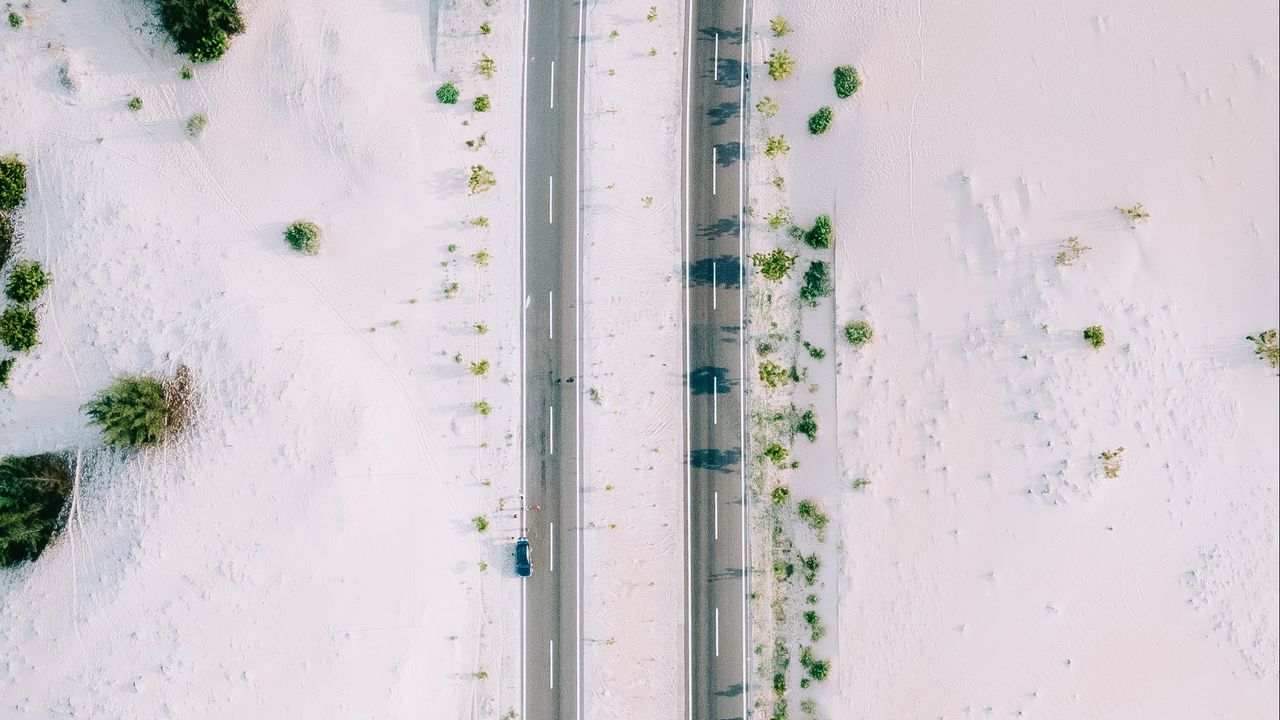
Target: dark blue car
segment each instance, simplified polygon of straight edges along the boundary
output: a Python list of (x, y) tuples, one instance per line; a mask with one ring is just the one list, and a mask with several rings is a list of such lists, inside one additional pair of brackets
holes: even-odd
[(531, 563), (529, 557), (529, 542), (527, 538), (523, 537), (516, 540), (515, 559), (515, 569), (518, 576), (527, 577), (531, 576)]

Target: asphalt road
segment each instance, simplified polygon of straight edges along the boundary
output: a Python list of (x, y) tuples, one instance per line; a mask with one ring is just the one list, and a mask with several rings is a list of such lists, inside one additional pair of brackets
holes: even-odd
[(685, 191), (687, 434), (686, 516), (687, 520), (687, 716), (692, 720), (745, 718), (747, 711), (747, 504), (744, 453), (744, 322), (743, 225), (745, 169), (741, 156), (743, 145), (746, 53), (746, 0), (688, 0), (685, 96), (686, 116), (684, 179)]
[(580, 453), (579, 446), (581, 397), (576, 379), (579, 367), (580, 229), (579, 173), (581, 0), (526, 0), (523, 167), (522, 250), (524, 302), (523, 319), (523, 486), (527, 510), (523, 513), (533, 569), (522, 594), (524, 676), (521, 717), (530, 720), (578, 720), (581, 716), (581, 536)]

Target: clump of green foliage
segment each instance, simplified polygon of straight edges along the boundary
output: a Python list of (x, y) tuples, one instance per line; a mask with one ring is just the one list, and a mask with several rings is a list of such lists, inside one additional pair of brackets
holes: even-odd
[(10, 154), (0, 157), (0, 211), (11, 211), (21, 204), (25, 196), (26, 184), (26, 165), (18, 154)]
[(1072, 266), (1086, 252), (1092, 248), (1082, 244), (1077, 236), (1069, 236), (1062, 244), (1060, 250), (1057, 254), (1054, 259), (1055, 264), (1061, 266)]
[(1255, 345), (1255, 355), (1269, 363), (1272, 369), (1280, 369), (1280, 342), (1278, 342), (1278, 330), (1274, 328), (1260, 332), (1256, 335), (1246, 336), (1247, 340), (1252, 341)]
[(24, 260), (15, 264), (5, 287), (6, 296), (16, 303), (26, 305), (35, 302), (51, 280), (39, 262), (34, 260)]
[(195, 138), (200, 135), (208, 124), (208, 117), (202, 113), (196, 113), (189, 118), (186, 125), (186, 132), (190, 137)]
[(183, 66), (180, 70), (180, 78), (184, 80), (189, 80), (193, 79), (194, 75), (194, 69), (189, 65)]
[(773, 505), (781, 507), (781, 506), (785, 505), (789, 497), (789, 489), (785, 486), (778, 486), (771, 491), (771, 500)]
[(1120, 447), (1114, 450), (1103, 451), (1099, 457), (1102, 461), (1104, 474), (1106, 478), (1112, 479), (1117, 478), (1121, 468), (1122, 455), (1125, 449), (1124, 447)]
[(765, 219), (770, 230), (777, 230), (785, 225), (789, 219), (788, 209), (780, 207), (770, 214)]
[(320, 250), (322, 233), (319, 226), (313, 222), (305, 220), (298, 220), (288, 226), (284, 232), (284, 239), (296, 251), (309, 255), (316, 255)]
[(818, 427), (815, 416), (812, 410), (806, 410), (800, 417), (795, 426), (795, 431), (799, 434), (804, 436), (811, 442), (815, 442), (818, 431)]
[(481, 360), (471, 362), (469, 366), (469, 372), (475, 376), (481, 376), (486, 375), (490, 368), (490, 363), (486, 358)]
[(39, 325), (37, 316), (31, 308), (20, 305), (9, 305), (0, 315), (0, 341), (10, 350), (16, 352), (26, 352), (35, 347), (38, 342)]
[(811, 358), (815, 360), (820, 360), (825, 359), (826, 351), (822, 348), (813, 344), (806, 340), (802, 343)]
[(787, 370), (771, 360), (763, 360), (758, 367), (758, 373), (760, 381), (770, 388), (776, 388), (786, 384), (789, 380), (789, 373)]
[(142, 99), (138, 96), (134, 96), (128, 101), (127, 105), (129, 109), (136, 112), (142, 108), (143, 104)]
[(652, 22), (656, 21), (658, 18), (658, 10), (656, 6), (650, 6), (649, 10), (646, 16), (647, 21)]
[(8, 384), (16, 358), (10, 357), (0, 360), (0, 387), (4, 388), (8, 388)]
[(12, 567), (38, 558), (60, 528), (63, 511), (73, 486), (73, 473), (65, 457), (58, 454), (42, 454), (29, 456), (9, 455), (0, 460), (0, 567)]
[(19, 29), (23, 23), (23, 17), (16, 12), (10, 11), (7, 17), (8, 23), (12, 29)]
[(797, 506), (797, 510), (799, 517), (807, 523), (811, 529), (815, 531), (818, 535), (820, 540), (823, 538), (825, 530), (828, 526), (830, 522), (830, 518), (818, 502), (810, 499), (800, 500)]
[(756, 109), (760, 114), (767, 118), (773, 118), (780, 110), (780, 104), (774, 99), (767, 95), (757, 102)]
[(15, 227), (10, 213), (6, 211), (0, 210), (0, 269), (4, 268), (10, 258), (15, 242)]
[(436, 97), (439, 102), (443, 104), (456, 104), (460, 97), (460, 91), (453, 82), (447, 82), (440, 86), (436, 92)]
[(481, 193), (491, 189), (496, 185), (496, 177), (493, 172), (482, 165), (473, 165), (470, 169), (470, 174), (468, 180), (468, 185), (469, 191), (472, 195)]
[(830, 249), (834, 236), (833, 224), (830, 215), (823, 214), (816, 217), (813, 226), (804, 232), (803, 238), (805, 243), (816, 249)]
[(472, 519), (472, 522), (478, 532), (486, 532), (489, 526), (489, 522), (487, 518), (483, 516), (477, 516)]
[(775, 136), (770, 136), (766, 139), (765, 150), (765, 155), (771, 158), (781, 154), (789, 153), (790, 148), (784, 135), (779, 135)]
[(770, 21), (770, 27), (774, 37), (783, 37), (791, 33), (793, 30), (788, 21), (783, 16), (779, 15)]
[(492, 79), (496, 72), (496, 64), (494, 60), (486, 54), (482, 54), (480, 59), (476, 62), (476, 71), (483, 77), (487, 79)]
[(802, 667), (806, 670), (810, 678), (814, 680), (821, 681), (825, 680), (829, 675), (831, 664), (829, 660), (822, 660), (817, 658), (813, 655), (810, 647), (803, 647), (800, 662)]
[(838, 98), (845, 99), (857, 92), (861, 85), (861, 80), (858, 71), (852, 66), (837, 66), (833, 72), (833, 80), (836, 93)]
[(473, 403), (473, 407), (481, 416), (487, 416), (491, 414), (493, 408), (491, 404), (484, 400)]
[(186, 54), (195, 62), (208, 62), (221, 57), (229, 47), (230, 37), (243, 32), (245, 27), (236, 4), (236, 0), (158, 0), (159, 14), (162, 26), (175, 43), (179, 53)]
[(1084, 339), (1091, 345), (1094, 350), (1100, 350), (1105, 344), (1105, 333), (1100, 325), (1086, 327), (1083, 332)]
[(818, 573), (821, 567), (821, 561), (818, 555), (815, 553), (807, 556), (800, 555), (801, 564), (805, 571), (804, 577), (807, 586), (813, 586), (816, 582)]
[(767, 445), (762, 452), (762, 456), (774, 462), (779, 467), (786, 467), (786, 459), (789, 455), (787, 448), (778, 443), (774, 442)]
[(819, 135), (825, 133), (829, 128), (834, 117), (834, 112), (832, 108), (828, 106), (822, 106), (808, 119), (808, 129), (811, 135)]
[(490, 110), (491, 106), (490, 96), (486, 94), (477, 96), (473, 102), (473, 109), (477, 112), (486, 112)]
[(1137, 203), (1131, 207), (1124, 207), (1116, 206), (1115, 210), (1128, 219), (1131, 225), (1135, 226), (1148, 219), (1151, 215), (1143, 209), (1143, 203)]
[(760, 269), (762, 275), (767, 279), (773, 282), (779, 282), (787, 276), (796, 263), (798, 256), (787, 253), (783, 248), (776, 248), (768, 253), (755, 253), (750, 256), (752, 264)]
[(803, 284), (799, 292), (800, 300), (811, 307), (816, 307), (820, 299), (834, 293), (834, 285), (828, 262), (817, 260), (811, 262), (803, 277)]
[(486, 21), (480, 25), (480, 31), (482, 35), (489, 35), (492, 30), (490, 23)]
[(856, 347), (861, 347), (870, 342), (874, 336), (874, 332), (872, 327), (867, 321), (857, 321), (846, 324), (844, 332), (847, 341)]
[(176, 424), (178, 416), (176, 405), (180, 400), (167, 391), (164, 383), (152, 376), (140, 375), (121, 377), (100, 393), (83, 408), (92, 423), (101, 428), (107, 445), (125, 448), (137, 448), (155, 445), (163, 441)]
[(776, 49), (771, 51), (766, 61), (769, 76), (776, 81), (780, 81), (790, 76), (794, 70), (795, 66), (795, 61), (786, 49)]

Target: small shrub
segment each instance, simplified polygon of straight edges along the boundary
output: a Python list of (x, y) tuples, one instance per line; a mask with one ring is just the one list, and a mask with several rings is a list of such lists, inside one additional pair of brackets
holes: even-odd
[(451, 299), (457, 295), (460, 289), (459, 285), (456, 281), (445, 283), (443, 290), (443, 294), (446, 299)]
[(482, 133), (479, 137), (474, 139), (465, 141), (465, 145), (469, 148), (475, 150), (482, 148), (486, 145), (486, 134)]
[(471, 257), (476, 264), (482, 267), (487, 267), (491, 256), (487, 251), (483, 249), (471, 254)]
[(829, 128), (834, 117), (834, 112), (830, 106), (822, 106), (808, 119), (808, 129), (811, 135), (819, 135), (825, 133)]
[(615, 40), (619, 38), (620, 34), (619, 30), (615, 28), (609, 33), (608, 38), (610, 41)]
[(489, 526), (489, 522), (487, 518), (483, 516), (476, 516), (471, 521), (478, 532), (486, 532)]
[(489, 333), (489, 328), (486, 324), (478, 323), (473, 326), (477, 334), (482, 335)]
[(21, 15), (11, 11), (8, 14), (7, 20), (11, 28), (16, 29), (20, 28), (23, 23), (23, 19)]
[(452, 105), (457, 103), (460, 97), (460, 92), (454, 83), (448, 82), (440, 86), (436, 92), (436, 97), (439, 103)]
[(0, 567), (12, 567), (38, 558), (60, 528), (60, 519), (73, 486), (73, 473), (65, 457), (56, 453), (28, 456), (9, 455), (0, 460)]
[(473, 109), (477, 112), (487, 112), (491, 107), (490, 96), (486, 94), (477, 96), (473, 102)]
[(800, 417), (795, 426), (795, 431), (799, 434), (804, 436), (811, 442), (815, 442), (817, 437), (818, 429), (815, 416), (812, 410), (806, 410)]
[(793, 30), (788, 21), (783, 16), (779, 15), (774, 18), (770, 21), (770, 27), (774, 37), (783, 37), (791, 33)]
[(1104, 474), (1106, 478), (1112, 479), (1117, 478), (1121, 468), (1122, 455), (1125, 449), (1124, 447), (1120, 447), (1114, 450), (1103, 451), (1099, 457), (1102, 461)]
[(871, 484), (872, 481), (866, 478), (856, 478), (852, 483), (852, 489), (859, 490)]
[(1083, 245), (1076, 236), (1069, 236), (1062, 244), (1060, 250), (1057, 254), (1054, 259), (1055, 264), (1061, 266), (1072, 266), (1086, 252), (1093, 248)]
[(755, 106), (757, 111), (766, 118), (771, 118), (777, 115), (780, 110), (780, 106), (778, 102), (769, 96), (764, 96)]
[(194, 62), (207, 62), (221, 57), (229, 47), (230, 37), (243, 32), (244, 24), (234, 0), (159, 0), (159, 13), (162, 26), (176, 44), (179, 53), (188, 55)]
[(483, 22), (480, 26), (480, 31), (482, 35), (488, 35), (492, 32), (491, 26), (489, 22)]
[(1083, 332), (1084, 339), (1091, 345), (1094, 350), (1100, 350), (1105, 344), (1105, 335), (1101, 325), (1095, 325), (1086, 328)]
[(770, 230), (776, 231), (785, 225), (789, 220), (789, 215), (786, 208), (779, 208), (765, 218), (765, 219)]
[(470, 169), (470, 173), (468, 181), (468, 186), (470, 194), (475, 195), (489, 190), (496, 186), (496, 178), (493, 172), (482, 165), (473, 165)]
[(1131, 225), (1135, 227), (1142, 222), (1149, 218), (1150, 214), (1144, 210), (1142, 203), (1138, 203), (1131, 207), (1124, 207), (1116, 206), (1115, 210), (1128, 219)]
[(805, 521), (819, 536), (820, 540), (825, 530), (829, 524), (830, 519), (823, 509), (816, 501), (809, 499), (800, 501), (797, 507), (797, 511), (801, 519)]
[(785, 486), (780, 486), (775, 488), (771, 493), (771, 500), (773, 505), (781, 507), (785, 505), (789, 497), (789, 489)]
[(1278, 342), (1278, 330), (1274, 328), (1260, 332), (1256, 335), (1246, 336), (1247, 340), (1252, 341), (1255, 345), (1254, 351), (1256, 356), (1269, 363), (1272, 369), (1280, 369), (1280, 342)]
[(777, 136), (771, 136), (766, 139), (765, 155), (771, 158), (781, 154), (785, 154), (789, 152), (790, 148), (783, 134)]
[(804, 242), (815, 249), (830, 249), (834, 236), (833, 224), (830, 216), (825, 213), (816, 217), (813, 226), (804, 233), (803, 238)]
[(9, 212), (0, 210), (0, 271), (4, 268), (11, 256), (15, 241), (16, 234), (12, 218)]
[(496, 72), (496, 64), (494, 60), (486, 54), (482, 54), (481, 58), (476, 62), (476, 72), (486, 79), (492, 79)]
[(484, 376), (490, 370), (490, 363), (486, 358), (481, 360), (471, 362), (469, 366), (469, 372), (475, 376)]
[(198, 113), (191, 116), (186, 123), (186, 132), (190, 137), (195, 138), (201, 134), (207, 125), (208, 121), (207, 116), (202, 113)]
[(284, 232), (284, 239), (296, 251), (309, 255), (316, 255), (320, 250), (322, 232), (318, 225), (312, 222), (304, 220), (298, 220), (288, 226)]
[(161, 381), (151, 376), (127, 376), (116, 380), (84, 407), (91, 422), (101, 428), (107, 444), (118, 447), (133, 448), (156, 445), (165, 439), (170, 429), (176, 426), (178, 417), (177, 406), (183, 400), (167, 390)]
[(811, 358), (815, 360), (824, 360), (826, 352), (823, 348), (813, 345), (808, 341), (804, 341), (803, 345)]
[(28, 307), (16, 305), (9, 305), (0, 316), (0, 341), (10, 350), (16, 352), (26, 352), (37, 346), (39, 325), (35, 312)]
[(651, 6), (646, 16), (647, 21), (652, 22), (656, 21), (658, 18), (658, 10), (656, 6)]
[(15, 264), (6, 285), (5, 291), (8, 298), (16, 303), (23, 304), (29, 304), (35, 302), (51, 280), (38, 261), (30, 260), (24, 260)]
[(774, 49), (770, 54), (766, 60), (766, 65), (768, 70), (768, 74), (774, 81), (780, 81), (790, 76), (794, 70), (795, 66), (795, 62), (786, 49)]
[(23, 202), (26, 188), (26, 166), (18, 154), (10, 154), (0, 157), (0, 212), (13, 210)]
[(820, 299), (834, 293), (834, 286), (828, 263), (824, 261), (816, 260), (811, 262), (803, 277), (803, 284), (799, 293), (801, 301), (811, 307), (816, 307)]
[(493, 408), (489, 402), (483, 400), (473, 403), (473, 408), (483, 416), (487, 416), (491, 414)]
[(847, 341), (856, 347), (861, 347), (872, 341), (874, 334), (872, 326), (865, 321), (858, 321), (849, 323), (845, 326), (844, 333)]
[(127, 105), (130, 110), (135, 112), (141, 109), (143, 105), (142, 99), (138, 96), (134, 96), (128, 101)]
[(191, 80), (194, 76), (194, 72), (192, 67), (188, 65), (189, 66), (183, 66), (180, 70), (180, 78), (184, 80)]
[(852, 66), (837, 66), (833, 72), (833, 76), (834, 87), (838, 98), (845, 99), (857, 92), (861, 85), (861, 80), (858, 71)]
[(788, 456), (789, 451), (779, 443), (771, 443), (762, 450), (762, 456), (774, 462), (778, 467), (786, 467), (785, 461)]
[(789, 380), (789, 372), (771, 360), (763, 360), (758, 367), (758, 372), (760, 381), (770, 388), (776, 388), (786, 384)]
[(776, 248), (768, 253), (755, 253), (750, 256), (751, 261), (754, 266), (760, 268), (761, 274), (767, 279), (773, 282), (779, 282), (787, 276), (797, 261), (798, 255), (789, 254), (782, 248)]
[(8, 388), (8, 384), (12, 370), (17, 358), (9, 357), (0, 361), (0, 387), (4, 388)]
[(830, 666), (830, 661), (818, 659), (814, 656), (810, 647), (803, 647), (801, 655), (800, 664), (807, 672), (810, 678), (819, 681), (825, 680), (829, 676)]
[(802, 566), (805, 571), (804, 579), (807, 586), (813, 586), (816, 582), (818, 573), (821, 567), (821, 558), (815, 553), (808, 556), (801, 555), (800, 557)]

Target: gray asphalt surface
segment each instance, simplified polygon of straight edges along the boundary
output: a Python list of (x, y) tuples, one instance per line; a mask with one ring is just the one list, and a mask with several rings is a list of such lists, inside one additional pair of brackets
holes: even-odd
[(531, 0), (526, 7), (524, 106), (524, 321), (524, 465), (525, 523), (533, 567), (523, 594), (523, 718), (530, 720), (577, 720), (580, 716), (580, 563), (579, 422), (581, 401), (576, 380), (580, 363), (579, 338), (579, 83), (581, 6), (578, 0)]
[(721, 720), (746, 717), (747, 642), (746, 599), (748, 593), (743, 409), (744, 321), (742, 226), (745, 172), (742, 160), (744, 83), (748, 49), (746, 39), (746, 0), (689, 0), (686, 88), (685, 191), (687, 429), (688, 445), (686, 508), (687, 523), (688, 637), (687, 714), (693, 720)]

